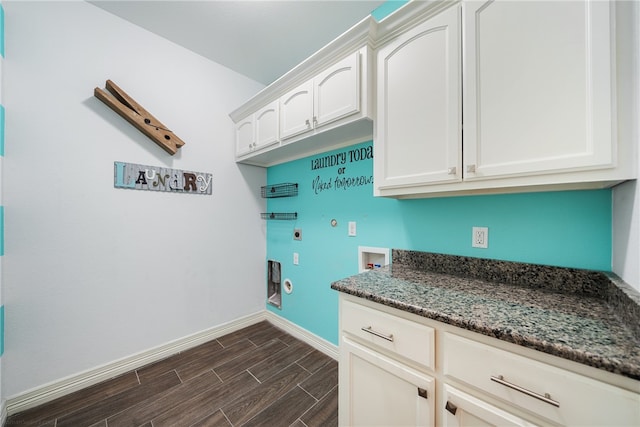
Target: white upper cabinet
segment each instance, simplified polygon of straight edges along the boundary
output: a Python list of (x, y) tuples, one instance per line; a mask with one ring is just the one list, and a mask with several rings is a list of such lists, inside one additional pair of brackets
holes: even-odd
[(242, 120), (236, 124), (236, 130), (235, 134), (236, 142), (236, 156), (241, 156), (250, 153), (253, 149), (255, 142), (255, 137), (254, 116), (250, 114), (250, 116)]
[(380, 49), (377, 55), (377, 99), (378, 111), (376, 125), (377, 134), (375, 142), (375, 183), (378, 188), (393, 188), (428, 183), (460, 182), (462, 178), (460, 171), (461, 155), (461, 98), (460, 17), (459, 7), (453, 7), (401, 35)]
[(349, 115), (356, 113), (360, 110), (360, 52), (347, 57), (333, 66), (318, 75), (314, 80), (314, 90), (313, 95), (314, 115), (313, 119), (315, 126), (322, 126)]
[[(374, 57), (372, 53), (372, 31), (375, 27), (374, 18), (368, 16), (339, 37), (315, 53), (234, 111), (229, 114), (236, 127), (236, 162), (266, 167), (369, 140), (373, 138), (373, 91)], [(253, 128), (246, 123), (252, 120), (254, 124)], [(262, 116), (260, 110), (269, 107)]]
[(274, 102), (250, 115), (236, 124), (236, 156), (240, 157), (262, 150), (279, 142), (278, 125), (278, 103)]
[(279, 114), (278, 102), (273, 102), (260, 110), (254, 114), (255, 126), (255, 139), (256, 149), (263, 148), (275, 144), (279, 142), (278, 124)]
[(308, 81), (286, 94), (280, 98), (280, 108), (282, 112), (280, 120), (282, 139), (294, 136), (312, 129), (313, 103), (313, 81)]
[(616, 72), (616, 67), (631, 54), (628, 43), (615, 44), (629, 37), (631, 30), (614, 20), (617, 3), (605, 1), (530, 1), (495, 0), (491, 1), (465, 1), (455, 4), (444, 2), (430, 4), (411, 2), (382, 22), (379, 36), (383, 42), (377, 53), (377, 102), (374, 171), (374, 194), (380, 196), (409, 197), (570, 189), (603, 188), (637, 177), (637, 143), (630, 137), (619, 138), (618, 127), (629, 128), (627, 113), (617, 116), (629, 106), (618, 101), (628, 98), (629, 73)]
[(356, 52), (332, 66), (312, 79), (294, 89), (280, 98), (281, 122), (281, 135), (283, 140), (301, 133), (313, 130), (339, 119), (359, 111), (359, 63), (360, 53)]
[(464, 163), (467, 180), (560, 172), (597, 168), (611, 168), (615, 166), (615, 142), (612, 130), (612, 59), (610, 29), (610, 4), (605, 1), (485, 1), (464, 3), (465, 40), (464, 59)]

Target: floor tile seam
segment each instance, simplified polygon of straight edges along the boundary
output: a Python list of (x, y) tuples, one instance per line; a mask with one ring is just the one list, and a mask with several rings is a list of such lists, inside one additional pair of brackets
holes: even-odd
[(271, 338), (264, 342), (260, 343), (258, 343), (254, 341), (249, 337), (245, 338), (252, 343), (258, 348), (259, 348), (268, 344), (272, 342), (277, 340), (281, 342), (286, 345), (288, 345), (279, 339), (279, 337), (277, 337)]
[[(287, 365), (281, 369), (275, 372), (268, 377), (263, 379), (260, 383), (265, 382), (284, 371), (290, 369), (295, 365), (297, 365), (297, 363), (295, 362), (291, 362), (291, 363)], [(302, 366), (298, 365), (304, 371), (309, 374), (309, 375), (302, 380), (304, 381), (309, 378), (314, 374), (304, 369)], [(257, 377), (256, 377), (252, 374), (253, 377), (257, 379)]]
[(226, 383), (225, 382), (218, 374), (215, 370), (214, 368), (209, 369), (212, 371), (215, 376), (219, 379), (222, 384)]
[[(150, 421), (153, 426), (153, 421), (160, 417), (166, 413), (171, 411), (178, 406), (179, 406), (186, 402), (197, 399), (203, 394), (211, 392), (211, 390), (217, 387), (222, 387), (226, 384), (222, 381), (216, 384), (212, 384), (199, 392), (191, 395), (191, 394), (186, 397), (186, 399), (182, 399), (174, 405), (170, 407), (164, 408), (158, 413), (154, 415)], [(207, 416), (215, 412), (215, 410), (207, 415)], [(216, 407), (216, 410), (222, 408), (220, 407)]]
[[(303, 359), (313, 352), (315, 350), (313, 347), (309, 346), (310, 347), (305, 347), (306, 351), (303, 352), (300, 356), (295, 362), (297, 362)], [(309, 371), (306, 369), (305, 369), (305, 370)], [(323, 364), (322, 366), (324, 366)], [(304, 367), (303, 368), (304, 370)]]
[(258, 382), (258, 384), (262, 384), (263, 382), (261, 381), (247, 369), (246, 372)]
[[(124, 412), (128, 411), (137, 406), (151, 404), (161, 399), (171, 397), (172, 400), (176, 397), (171, 395), (182, 392), (176, 388), (183, 387), (190, 387), (188, 379), (187, 382), (183, 382), (168, 389), (149, 398), (153, 402), (147, 402), (148, 399), (145, 400), (124, 410), (114, 414), (109, 415), (107, 419), (107, 424), (109, 419), (119, 415)], [(221, 379), (219, 383), (210, 385), (199, 392), (192, 395), (188, 393), (186, 401), (201, 395), (203, 393), (209, 392), (212, 388), (223, 385), (223, 381)], [(176, 406), (186, 400), (181, 398), (178, 403), (172, 404), (172, 406), (162, 408), (162, 410), (154, 415), (154, 419), (171, 410)], [(192, 381), (198, 377), (194, 377)]]
[[(308, 391), (303, 387), (302, 387), (301, 383), (298, 383), (297, 386), (299, 388), (304, 392), (310, 396), (315, 400), (315, 402), (311, 407), (315, 406), (321, 399), (319, 399), (314, 396)], [(306, 410), (305, 413), (307, 412)]]
[(308, 427), (308, 426), (303, 420), (304, 416), (319, 405), (322, 400), (329, 395), (332, 391), (338, 387), (337, 383), (331, 390), (321, 397), (322, 398), (317, 399), (301, 386), (299, 387), (303, 390), (308, 394), (315, 399), (316, 399), (316, 402), (307, 409), (304, 413), (300, 415), (298, 419), (304, 426)]
[[(253, 416), (241, 424), (237, 425), (240, 427), (250, 422), (255, 419), (268, 410), (274, 405), (278, 403), (287, 395), (293, 391), (296, 387), (301, 389), (305, 393), (312, 397), (315, 401), (310, 407), (305, 410), (303, 414), (307, 412), (317, 404), (318, 400), (301, 387), (299, 383), (294, 386), (290, 388), (274, 401), (265, 407)], [(236, 426), (233, 424), (232, 422), (232, 426)]]
[(314, 351), (312, 347), (309, 352), (305, 353), (301, 358), (297, 359), (294, 363), (295, 363), (307, 372), (308, 372), (313, 375), (314, 374), (324, 367), (327, 364), (331, 361), (327, 361), (321, 365), (314, 371), (309, 370), (299, 363), (299, 362)]
[(313, 375), (313, 371), (312, 373), (311, 371), (307, 369), (299, 363), (298, 364), (299, 360), (295, 362), (293, 362), (297, 365), (302, 369), (311, 375)]
[[(213, 370), (216, 375), (224, 382), (224, 381), (215, 370), (228, 363), (230, 363), (242, 357), (246, 357), (245, 353), (237, 355), (237, 356), (225, 361), (222, 363), (212, 365), (209, 369)], [(243, 370), (242, 370), (228, 378), (227, 381), (232, 378), (233, 378), (243, 372), (245, 371)], [(259, 363), (261, 363), (262, 362), (258, 362), (245, 369), (246, 370), (250, 369), (250, 368), (255, 366)], [(252, 349), (253, 351), (256, 349)]]
[[(252, 417), (236, 426), (239, 427), (250, 422), (272, 406), (281, 400), (285, 396), (301, 384), (298, 381), (295, 385), (291, 383), (291, 386), (286, 388), (286, 391), (281, 391), (281, 395), (275, 400), (255, 414)], [(264, 380), (265, 382), (274, 376), (288, 368), (294, 365), (296, 363), (291, 363), (285, 368), (279, 371), (275, 374)], [(254, 376), (249, 372), (261, 385), (262, 383)], [(307, 376), (300, 381), (304, 381), (311, 376)], [(310, 406), (314, 407), (317, 402)], [(237, 425), (232, 423), (232, 427)], [(307, 394), (306, 390), (302, 390)]]
[(173, 369), (173, 370), (178, 378), (180, 382), (180, 384), (185, 384), (185, 382), (182, 378), (177, 370), (178, 369)]
[(318, 400), (322, 400), (325, 397), (330, 393), (336, 388), (338, 387), (338, 383), (336, 381), (336, 384), (332, 387), (325, 393), (320, 397), (319, 396)]
[(208, 417), (212, 416), (214, 414), (218, 411), (221, 411), (226, 418), (226, 414), (223, 412), (221, 407), (218, 407), (212, 411), (207, 413), (198, 419), (189, 423), (188, 426), (191, 427), (199, 423)]
[(229, 424), (233, 427), (234, 425), (231, 421), (227, 415), (224, 411), (223, 408), (219, 408), (220, 411), (223, 415)]
[[(305, 353), (305, 355), (286, 365), (284, 369), (288, 368), (295, 364), (297, 364), (297, 362), (303, 358), (308, 354), (313, 351), (313, 349), (312, 348), (309, 352), (309, 353)], [(264, 362), (266, 360), (262, 360), (262, 361), (255, 363), (245, 369), (248, 371)], [(281, 352), (286, 350), (291, 346), (287, 346), (287, 347), (280, 350), (273, 354), (272, 356), (276, 356)], [(314, 374), (303, 367), (299, 365), (298, 366), (307, 372), (311, 374)], [(269, 377), (264, 379), (266, 380), (272, 376), (282, 371), (281, 369)]]
[(326, 397), (331, 393), (333, 392), (333, 390), (337, 389), (338, 385), (337, 383), (336, 385), (331, 388), (328, 392), (324, 394), (319, 398), (318, 397), (318, 401), (320, 401), (324, 399)]
[[(246, 353), (250, 351), (254, 351), (256, 347), (255, 348), (245, 349), (247, 350), (243, 352), (230, 359), (225, 361), (221, 363), (217, 362), (212, 362), (211, 364), (207, 363), (202, 365), (206, 366), (203, 371), (193, 377), (200, 375), (204, 372), (209, 369), (214, 369), (232, 361), (238, 358), (238, 357), (242, 357), (246, 355)], [(177, 367), (176, 370), (182, 368), (180, 367)], [(255, 346), (251, 341), (247, 340), (248, 341)], [(181, 366), (183, 368), (188, 365)], [(239, 342), (237, 342), (233, 344), (237, 344)], [(198, 362), (202, 362), (201, 360)], [(191, 378), (187, 379), (190, 380)]]
[(181, 387), (185, 387), (186, 383), (181, 380), (179, 376), (176, 371), (176, 374), (181, 381), (181, 383), (167, 389), (161, 392), (147, 398), (119, 412), (110, 414), (106, 419), (108, 426), (109, 422), (109, 419), (112, 419), (120, 415), (125, 412), (129, 411), (137, 407), (141, 407), (148, 404), (151, 404), (161, 399), (165, 399), (178, 392), (177, 388)]

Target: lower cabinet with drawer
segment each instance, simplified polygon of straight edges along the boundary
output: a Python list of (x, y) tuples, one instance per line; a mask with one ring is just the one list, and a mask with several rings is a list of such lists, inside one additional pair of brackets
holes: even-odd
[(434, 329), (424, 325), (348, 301), (341, 300), (341, 330), (339, 374), (339, 409), (339, 424), (343, 426), (432, 426), (435, 422), (435, 380), (430, 374), (434, 364)]
[(349, 295), (340, 293), (339, 425), (344, 426), (492, 426), (501, 425), (524, 426), (546, 425), (563, 426), (640, 426), (640, 382), (465, 330)]

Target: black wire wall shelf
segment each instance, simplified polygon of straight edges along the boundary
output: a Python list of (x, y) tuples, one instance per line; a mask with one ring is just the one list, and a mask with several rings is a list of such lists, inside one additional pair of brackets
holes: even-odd
[(297, 212), (291, 213), (270, 212), (272, 213), (261, 213), (261, 218), (267, 220), (296, 220), (297, 218)]
[(298, 195), (298, 183), (282, 183), (280, 184), (269, 185), (261, 187), (261, 198), (269, 198), (292, 197)]

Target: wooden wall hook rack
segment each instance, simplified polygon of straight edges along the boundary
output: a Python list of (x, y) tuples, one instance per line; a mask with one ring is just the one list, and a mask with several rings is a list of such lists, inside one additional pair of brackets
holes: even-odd
[(169, 154), (174, 155), (185, 143), (163, 124), (141, 106), (111, 80), (106, 80), (106, 88), (110, 93), (96, 87), (94, 91), (94, 96), (100, 100), (157, 144)]

